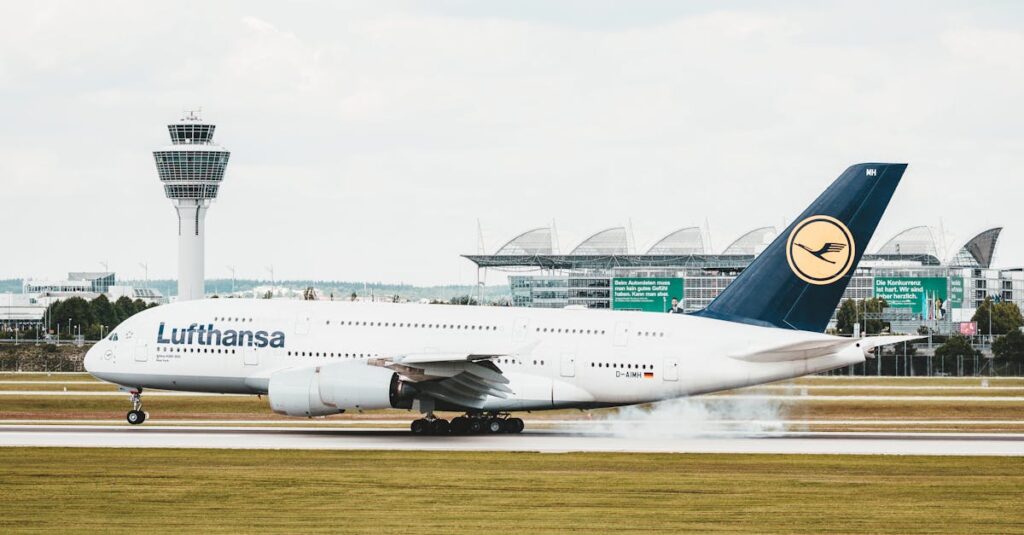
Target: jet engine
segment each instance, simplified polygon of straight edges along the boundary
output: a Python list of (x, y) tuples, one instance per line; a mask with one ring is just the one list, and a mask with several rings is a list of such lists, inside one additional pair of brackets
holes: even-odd
[(271, 375), (269, 379), (268, 393), (271, 407), (274, 412), (291, 416), (321, 416), (341, 413), (347, 410), (367, 410), (389, 408), (410, 408), (415, 390), (411, 385), (402, 381), (397, 374), (387, 369), (369, 365), (363, 362), (335, 363), (282, 370)]

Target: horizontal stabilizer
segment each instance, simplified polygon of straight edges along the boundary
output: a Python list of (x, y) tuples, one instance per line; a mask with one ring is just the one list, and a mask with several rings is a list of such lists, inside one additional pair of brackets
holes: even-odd
[(835, 354), (850, 347), (858, 347), (866, 352), (876, 347), (920, 339), (925, 337), (917, 335), (911, 336), (881, 336), (862, 338), (833, 337), (789, 343), (753, 352), (731, 355), (730, 358), (750, 362), (779, 362), (805, 360)]

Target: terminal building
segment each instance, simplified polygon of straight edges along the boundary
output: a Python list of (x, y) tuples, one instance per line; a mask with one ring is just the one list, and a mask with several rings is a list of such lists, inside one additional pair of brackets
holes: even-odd
[[(632, 249), (626, 227), (609, 228), (589, 236), (565, 255), (555, 250), (552, 230), (544, 226), (520, 234), (489, 255), (463, 255), (483, 270), (508, 271), (512, 306), (558, 308), (569, 306), (602, 309), (641, 310), (658, 312), (667, 311), (675, 297), (685, 312), (697, 311), (708, 305), (778, 234), (773, 227), (759, 227), (743, 234), (718, 253), (708, 250), (701, 228), (687, 227), (673, 231), (639, 254)], [(885, 298), (889, 306), (879, 319), (889, 322), (893, 332), (915, 332), (922, 324), (942, 334), (971, 328), (965, 325), (986, 298), (1014, 302), (1024, 310), (1024, 271), (1020, 268), (998, 269), (991, 267), (1001, 228), (989, 228), (963, 243), (950, 258), (942, 258), (931, 230), (923, 225), (901, 231), (871, 253), (863, 255), (844, 295), (844, 299)]]
[(164, 304), (168, 300), (156, 289), (117, 284), (115, 272), (70, 272), (65, 280), (27, 279), (22, 282), (22, 293), (0, 293), (0, 329), (16, 328), (21, 329), (30, 329), (43, 323), (46, 311), (50, 304), (73, 297), (77, 297), (90, 301), (104, 294), (112, 303), (124, 296), (134, 301), (139, 299), (148, 304)]

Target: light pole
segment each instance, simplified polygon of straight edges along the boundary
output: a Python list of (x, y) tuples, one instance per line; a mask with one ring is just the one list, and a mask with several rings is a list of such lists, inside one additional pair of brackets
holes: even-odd
[(994, 308), (995, 300), (994, 302), (995, 295), (991, 292), (989, 293), (988, 314), (988, 321), (989, 347), (991, 347), (993, 341), (992, 328), (992, 319)]
[(227, 266), (227, 268), (231, 273), (231, 292), (233, 296), (235, 289), (236, 271), (235, 266)]

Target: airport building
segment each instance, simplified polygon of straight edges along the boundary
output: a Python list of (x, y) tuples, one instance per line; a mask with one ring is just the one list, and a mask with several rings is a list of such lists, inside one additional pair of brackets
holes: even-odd
[(204, 266), (205, 216), (210, 205), (217, 196), (230, 155), (229, 151), (212, 142), (216, 126), (202, 121), (197, 112), (188, 112), (178, 123), (167, 125), (172, 144), (153, 153), (156, 166), (166, 197), (172, 200), (177, 214), (179, 255), (177, 300), (202, 299), (205, 295)]
[(148, 304), (162, 304), (168, 301), (157, 289), (130, 286), (117, 284), (115, 272), (70, 272), (64, 280), (28, 279), (22, 282), (22, 293), (8, 293), (0, 294), (0, 328), (32, 328), (42, 324), (47, 308), (54, 302), (76, 297), (90, 301), (103, 294), (113, 303), (122, 297), (127, 297), (133, 301), (140, 300)]
[[(670, 233), (639, 254), (632, 250), (626, 227), (607, 228), (586, 238), (567, 254), (556, 252), (551, 228), (536, 228), (518, 235), (490, 255), (464, 255), (480, 269), (508, 272), (512, 306), (559, 308), (570, 306), (603, 309), (667, 311), (674, 297), (686, 313), (706, 307), (778, 234), (773, 227), (761, 227), (743, 234), (719, 252), (709, 251), (701, 229), (689, 226)], [(970, 319), (985, 298), (1014, 302), (1024, 310), (1024, 268), (999, 269), (991, 267), (1001, 228), (986, 229), (961, 245), (950, 258), (942, 258), (931, 230), (922, 226), (904, 230), (870, 253), (862, 256), (843, 298), (885, 298), (889, 306), (878, 318), (890, 323), (894, 332), (915, 332), (922, 324), (940, 333), (961, 332), (970, 333)]]

